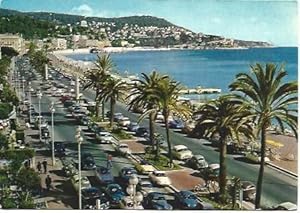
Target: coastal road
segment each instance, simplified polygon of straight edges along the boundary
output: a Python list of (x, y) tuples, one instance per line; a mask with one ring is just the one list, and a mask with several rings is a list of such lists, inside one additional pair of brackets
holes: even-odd
[[(285, 174), (279, 172), (266, 166), (265, 169), (263, 187), (262, 201), (262, 205), (267, 206), (271, 206), (276, 205), (282, 202), (291, 201), (289, 202), (297, 203), (297, 179), (296, 179)], [(193, 151), (193, 154), (200, 154), (204, 156), (209, 163), (219, 163), (219, 154), (216, 149), (208, 145), (210, 144), (207, 140), (190, 138), (185, 135), (176, 132), (171, 130), (170, 133), (170, 139), (172, 144), (176, 145), (181, 144), (186, 145), (189, 149)], [(232, 176), (236, 176), (241, 178), (241, 180), (247, 180), (256, 183), (259, 169), (259, 165), (251, 164), (238, 160), (238, 157), (233, 155), (228, 155), (226, 159), (228, 175)], [(116, 107), (116, 112), (120, 112), (129, 117), (131, 121), (138, 121), (138, 115), (128, 111), (123, 103), (118, 103)], [(95, 95), (94, 91), (88, 90), (83, 92), (83, 95), (90, 100), (94, 100)], [(156, 123), (155, 128), (157, 132), (165, 136), (165, 128)], [(147, 127), (149, 121), (145, 120), (139, 124)]]

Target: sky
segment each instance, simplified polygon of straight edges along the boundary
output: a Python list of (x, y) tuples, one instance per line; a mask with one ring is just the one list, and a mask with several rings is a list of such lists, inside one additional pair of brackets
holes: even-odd
[(297, 35), (299, 22), (298, 19), (298, 9), (297, 0), (0, 0), (0, 8), (13, 9), (23, 11), (42, 11), (75, 14), (87, 16), (108, 17), (116, 17), (136, 15), (150, 15), (164, 18), (172, 23), (186, 28), (198, 33), (199, 32), (210, 34), (219, 35), (230, 38), (258, 41), (266, 41), (278, 46), (295, 46), (298, 44)]

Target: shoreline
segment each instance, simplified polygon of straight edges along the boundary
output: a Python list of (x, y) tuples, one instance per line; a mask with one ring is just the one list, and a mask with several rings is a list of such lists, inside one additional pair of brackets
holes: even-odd
[[(177, 50), (177, 51), (198, 50), (244, 50), (258, 48), (278, 48), (274, 46), (271, 47), (245, 47), (225, 48), (222, 47), (218, 48), (209, 48), (205, 49), (197, 48), (191, 49), (193, 48), (180, 48), (170, 47), (172, 48), (164, 47), (159, 48), (149, 47), (107, 47), (99, 49), (99, 53), (119, 53), (132, 52), (153, 51), (172, 51)], [(57, 50), (53, 51), (53, 54), (62, 55), (83, 54), (90, 54), (90, 50), (94, 48), (81, 48), (72, 50), (74, 49)], [(96, 54), (98, 53), (93, 53)]]

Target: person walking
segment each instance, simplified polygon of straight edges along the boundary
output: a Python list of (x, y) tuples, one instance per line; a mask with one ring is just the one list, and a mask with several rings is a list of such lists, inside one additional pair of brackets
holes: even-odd
[(44, 173), (47, 173), (47, 160), (45, 158), (42, 163), (44, 169)]
[(39, 161), (37, 165), (38, 172), (41, 173), (42, 165), (40, 161)]
[(112, 167), (112, 155), (109, 154), (107, 157), (107, 169), (111, 169)]
[(51, 175), (47, 175), (46, 179), (45, 180), (47, 191), (50, 191), (51, 186), (52, 182), (52, 180), (50, 176)]

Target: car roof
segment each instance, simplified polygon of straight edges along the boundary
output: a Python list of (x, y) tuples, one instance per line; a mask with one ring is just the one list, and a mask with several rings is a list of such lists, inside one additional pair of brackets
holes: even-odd
[(153, 173), (160, 174), (166, 174), (165, 171), (153, 171)]
[(297, 210), (297, 205), (291, 202), (284, 202), (280, 204), (276, 207), (278, 208), (279, 207), (283, 207), (288, 210)]
[(216, 163), (214, 164), (210, 164), (209, 167), (211, 169), (216, 169), (220, 168), (220, 165)]
[(184, 149), (188, 148), (184, 145), (178, 145), (174, 146), (174, 149)]
[(199, 158), (203, 158), (205, 157), (199, 154), (193, 156), (197, 159)]
[(188, 195), (194, 194), (192, 192), (187, 190), (182, 190), (184, 191), (180, 191), (179, 193), (185, 196)]

